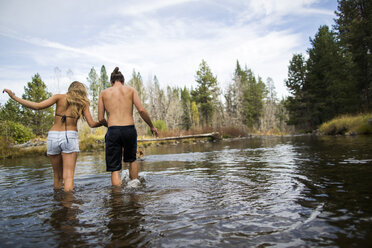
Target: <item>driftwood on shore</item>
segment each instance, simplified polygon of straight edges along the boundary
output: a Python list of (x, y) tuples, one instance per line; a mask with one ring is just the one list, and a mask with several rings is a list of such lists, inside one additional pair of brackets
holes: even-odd
[(220, 135), (218, 132), (214, 132), (212, 133), (200, 134), (190, 135), (171, 137), (160, 138), (146, 139), (140, 139), (136, 140), (139, 142), (154, 141), (159, 141), (176, 140), (185, 139), (202, 138), (210, 138), (213, 140), (220, 139)]

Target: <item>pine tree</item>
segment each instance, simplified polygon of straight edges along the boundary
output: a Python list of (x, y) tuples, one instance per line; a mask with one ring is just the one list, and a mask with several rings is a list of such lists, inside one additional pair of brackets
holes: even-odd
[(283, 103), (286, 107), (289, 113), (289, 119), (287, 123), (303, 130), (310, 130), (310, 103), (306, 94), (306, 75), (307, 73), (306, 60), (302, 54), (294, 54), (291, 59), (288, 68), (288, 77), (285, 82), (288, 89), (291, 94)]
[(263, 110), (263, 100), (266, 93), (265, 85), (261, 78), (256, 79), (252, 71), (246, 67), (243, 71), (237, 61), (237, 66), (235, 72), (234, 79), (236, 86), (239, 90), (238, 97), (239, 104), (241, 113), (240, 114), (242, 121), (247, 127), (252, 128), (256, 127), (259, 123), (259, 119), (261, 114)]
[[(42, 110), (32, 110), (23, 106), (23, 115), (22, 124), (31, 128), (34, 134), (44, 136), (52, 125), (54, 120), (54, 113), (53, 106)], [(22, 96), (24, 99), (36, 102), (40, 102), (47, 99), (53, 95), (46, 90), (46, 85), (42, 80), (39, 74), (35, 74), (32, 78), (32, 81), (27, 83), (27, 86), (24, 87), (25, 92)]]
[(372, 109), (372, 1), (368, 0), (338, 0), (338, 11), (336, 11), (337, 18), (335, 27), (338, 32), (340, 42), (344, 49), (352, 54), (352, 59), (357, 66), (350, 72), (354, 74), (357, 80), (357, 86), (363, 106), (363, 110), (367, 111)]
[(99, 93), (103, 90), (110, 87), (111, 85), (109, 81), (105, 66), (103, 65), (102, 65), (100, 73), (99, 81), (100, 85)]
[(11, 99), (9, 99), (5, 104), (4, 106), (1, 106), (0, 111), (0, 120), (4, 121), (21, 122), (23, 115), (21, 108), (21, 105), (17, 102)]
[(136, 90), (141, 101), (145, 104), (147, 103), (143, 102), (146, 100), (146, 93), (143, 82), (141, 74), (138, 72), (137, 74), (135, 70), (133, 70), (132, 75), (132, 77), (128, 84), (129, 85), (136, 89)]
[(196, 73), (196, 81), (198, 85), (196, 89), (191, 93), (194, 101), (199, 105), (200, 112), (204, 126), (209, 126), (212, 119), (214, 107), (213, 96), (213, 92), (218, 92), (217, 79), (212, 73), (209, 67), (206, 62), (207, 61), (202, 60), (201, 65), (200, 63), (199, 69)]
[(340, 114), (351, 113), (357, 111), (357, 91), (355, 87), (355, 81), (351, 72), (354, 65), (348, 52), (341, 49), (337, 41), (335, 33), (329, 30), (328, 26), (321, 26), (313, 39), (310, 39), (312, 46), (308, 51), (309, 57), (306, 63), (303, 55), (294, 55), (290, 62), (286, 84), (292, 94), (286, 102), (286, 106), (289, 112), (289, 120), (288, 124), (293, 124), (305, 131), (311, 131), (322, 123)]
[[(147, 110), (148, 103), (148, 99), (146, 99), (146, 92), (143, 82), (141, 74), (139, 72), (137, 73), (134, 69), (132, 73), (132, 78), (129, 80), (128, 85), (134, 88), (135, 88), (142, 103)], [(136, 127), (138, 127), (138, 130), (143, 130), (143, 134), (147, 132), (145, 131), (147, 127), (146, 123), (144, 122), (138, 113), (139, 112), (135, 112), (134, 116), (135, 124), (136, 122)]]
[(96, 116), (98, 112), (98, 98), (100, 90), (100, 82), (98, 76), (94, 67), (92, 67), (86, 79), (89, 85), (89, 93), (91, 98), (90, 100), (90, 104), (93, 116)]
[(306, 93), (311, 104), (310, 109), (311, 127), (315, 128), (322, 123), (338, 115), (355, 111), (354, 107), (356, 98), (355, 81), (350, 73), (351, 66), (347, 57), (340, 48), (336, 40), (335, 34), (326, 26), (321, 26), (314, 39), (310, 39), (313, 47), (308, 50), (309, 56), (307, 63), (307, 73), (306, 77), (307, 83)]
[(181, 88), (181, 97), (183, 113), (182, 114), (182, 127), (183, 129), (188, 130), (190, 129), (192, 125), (191, 114), (191, 98), (189, 90), (185, 87), (184, 87), (183, 91)]

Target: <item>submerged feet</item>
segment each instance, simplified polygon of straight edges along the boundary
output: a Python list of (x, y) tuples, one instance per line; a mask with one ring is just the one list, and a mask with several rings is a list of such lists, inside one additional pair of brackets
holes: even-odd
[(121, 178), (122, 184), (129, 188), (137, 188), (141, 186), (142, 185), (142, 181), (144, 181), (143, 177), (141, 176), (132, 180), (130, 179), (129, 170), (123, 170), (121, 174)]
[(132, 179), (134, 180), (130, 180), (127, 184), (127, 187), (130, 188), (137, 188), (141, 186), (141, 181), (140, 183), (139, 179)]

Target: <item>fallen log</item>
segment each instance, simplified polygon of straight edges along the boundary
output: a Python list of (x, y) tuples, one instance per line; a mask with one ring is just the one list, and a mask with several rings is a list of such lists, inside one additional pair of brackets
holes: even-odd
[(154, 141), (158, 141), (175, 140), (185, 139), (196, 138), (208, 138), (208, 137), (214, 140), (220, 139), (220, 135), (218, 132), (214, 132), (212, 133), (200, 134), (190, 135), (171, 137), (160, 138), (146, 139), (140, 139), (136, 140), (139, 142)]

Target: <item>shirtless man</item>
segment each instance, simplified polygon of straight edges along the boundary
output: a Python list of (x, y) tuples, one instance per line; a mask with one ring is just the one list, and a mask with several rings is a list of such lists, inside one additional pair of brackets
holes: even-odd
[[(138, 167), (136, 162), (137, 142), (137, 133), (134, 125), (133, 112), (133, 105), (135, 106), (143, 120), (148, 124), (153, 134), (158, 135), (157, 130), (154, 126), (149, 115), (141, 103), (137, 91), (133, 88), (124, 84), (124, 77), (117, 66), (111, 74), (110, 80), (112, 87), (106, 89), (101, 92), (99, 96), (98, 109), (98, 120), (103, 124), (108, 126), (108, 130), (105, 137), (106, 151), (106, 170), (112, 172), (111, 176), (112, 186), (121, 186), (120, 170), (122, 169), (122, 148), (124, 148), (124, 156), (123, 161), (130, 164), (129, 169), (130, 179), (133, 180), (138, 178)], [(104, 115), (107, 111), (108, 120), (106, 121)]]

